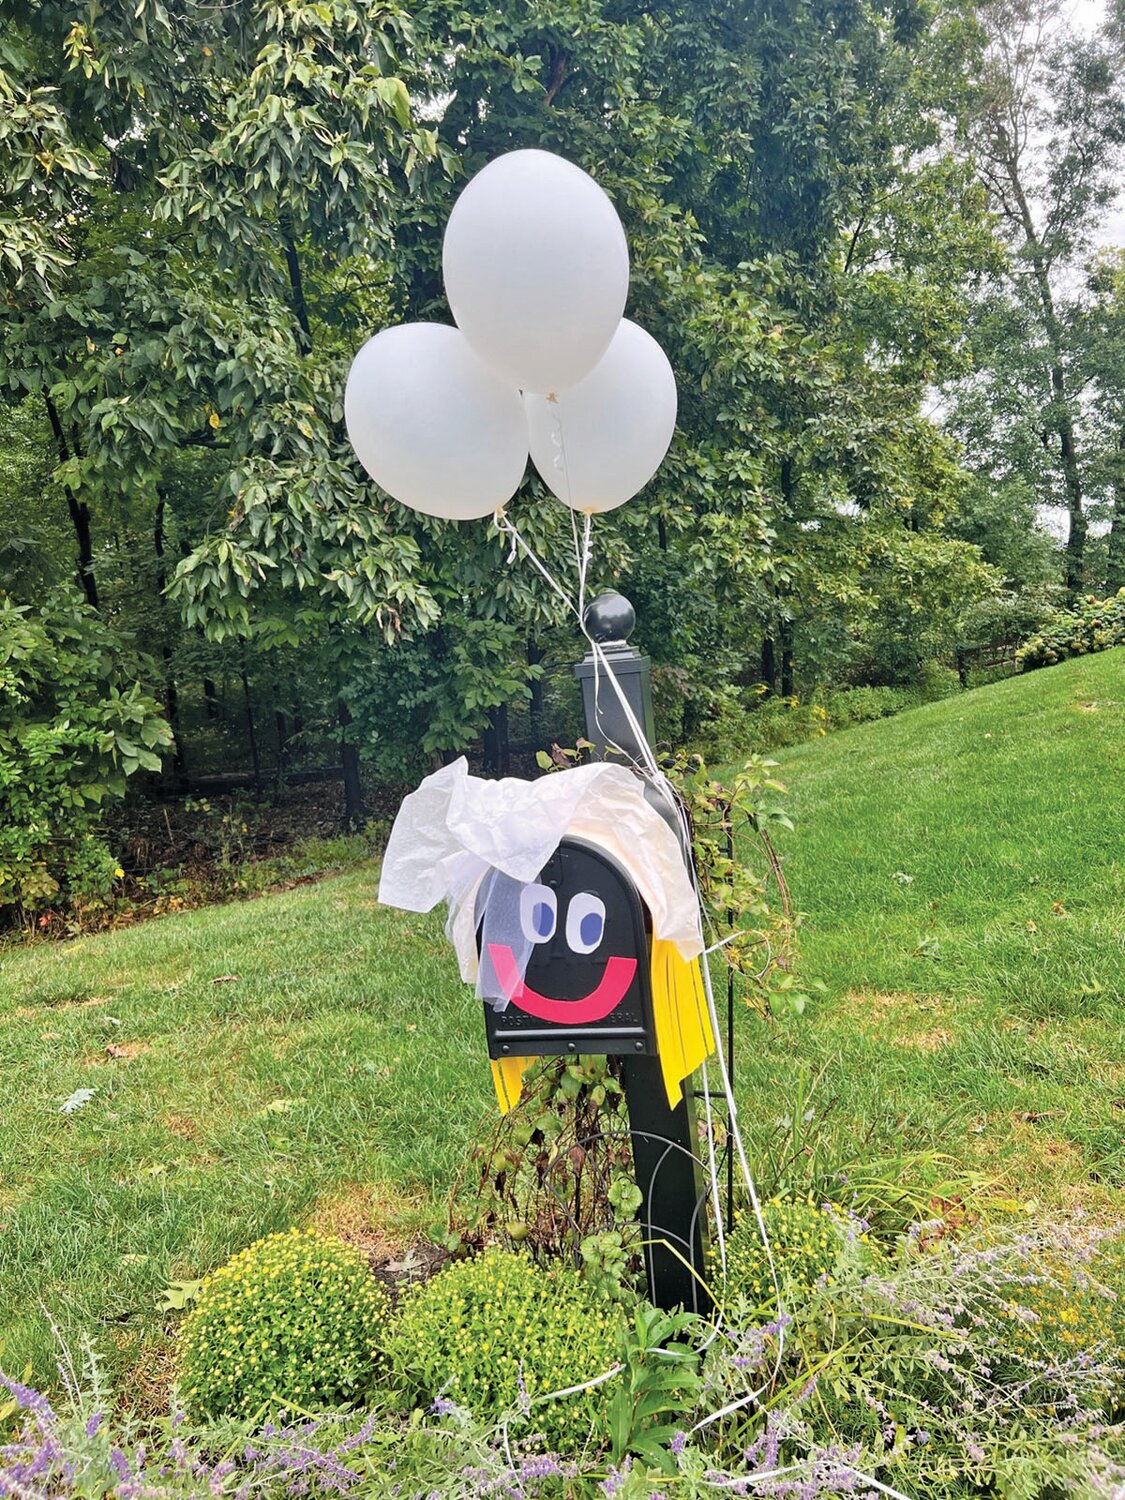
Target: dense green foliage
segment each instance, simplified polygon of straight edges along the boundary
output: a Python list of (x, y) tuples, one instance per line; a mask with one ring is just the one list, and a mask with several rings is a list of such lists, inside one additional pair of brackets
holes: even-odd
[(1077, 656), (1125, 645), (1125, 586), (1114, 597), (1100, 600), (1090, 594), (1073, 610), (1059, 612), (1050, 617), (1038, 632), (1021, 646), (1017, 654), (1017, 662), (1023, 671), (1054, 664), (1071, 656)]
[(172, 735), (157, 703), (139, 685), (144, 661), (86, 605), (73, 589), (62, 587), (51, 592), (33, 609), (0, 590), (0, 926), (6, 916), (31, 914), (60, 896), (77, 904), (105, 897), (119, 873), (114, 855), (99, 836), (98, 821), (103, 804), (124, 795), (127, 779), (139, 770), (158, 771)]
[[(717, 1404), (746, 1385), (746, 1367), (774, 1393), (764, 1413), (748, 1421), (733, 1420), (722, 1434), (728, 1463), (782, 1454), (789, 1461), (829, 1449), (846, 1470), (848, 1453), (863, 1457), (855, 1466), (912, 1495), (940, 1500), (992, 1491), (1043, 1500), (1061, 1486), (1067, 1494), (1097, 1495), (1117, 1471), (1121, 1435), (1111, 1422), (1125, 1382), (1125, 1362), (1113, 1330), (1113, 1308), (1122, 1283), (1100, 1280), (1093, 1266), (1100, 1237), (1034, 1223), (966, 1231), (940, 1218), (914, 1224), (877, 1268), (838, 1262), (838, 1277), (818, 1280), (787, 1319), (747, 1327), (729, 1349), (718, 1345), (709, 1360), (710, 1400)], [(1120, 1241), (1103, 1250), (1103, 1267), (1120, 1276)], [(820, 1493), (839, 1492), (827, 1482)]]
[[(764, 4), (532, 5), (512, 0), (481, 16), (448, 0), (376, 7), (249, 0), (225, 7), (109, 8), (80, 20), (55, 0), (5, 1), (0, 250), (9, 314), (0, 333), (0, 582), (22, 603), (75, 576), (112, 629), (133, 629), (154, 652), (143, 686), (162, 701), (178, 738), (168, 775), (252, 766), (260, 785), (299, 759), (343, 761), (348, 821), (363, 818), (359, 771), (413, 777), (438, 755), (504, 737), (509, 716), (530, 739), (575, 734), (572, 705), (551, 701), (549, 671), (577, 650), (558, 600), (488, 525), (452, 526), (420, 518), (376, 491), (344, 439), (340, 393), (350, 357), (369, 333), (403, 318), (447, 318), (438, 270), (441, 227), (467, 175), (503, 149), (547, 145), (589, 168), (615, 200), (629, 236), (633, 268), (630, 312), (668, 347), (681, 389), (679, 430), (666, 464), (642, 497), (597, 525), (591, 584), (621, 583), (639, 606), (641, 643), (703, 704), (726, 681), (791, 698), (836, 685), (914, 686), (927, 663), (1038, 625), (1037, 598), (1062, 578), (1059, 556), (1035, 525), (1035, 502), (1052, 497), (1030, 424), (1044, 356), (1021, 384), (1006, 372), (1029, 338), (1010, 304), (1025, 250), (995, 227), (979, 79), (1016, 16), (895, 0), (783, 9)], [(1036, 166), (1067, 180), (1065, 124), (1105, 126), (1089, 179), (1064, 193), (1072, 221), (1045, 249), (1053, 277), (1073, 263), (1114, 179), (1111, 30), (1085, 51), (1062, 36), (1056, 154)], [(1084, 371), (1098, 430), (1082, 502), (1110, 515), (1120, 421), (1120, 279), (1108, 260), (1091, 282), (1089, 314), (1062, 304), (1069, 394)], [(573, 567), (569, 517), (531, 478), (511, 514), (556, 572)], [(1119, 551), (1093, 534), (1083, 560), (1088, 586), (1100, 589)], [(935, 387), (948, 393), (945, 424), (931, 415)], [(1018, 422), (997, 398), (1024, 391)]]
[(549, 1448), (565, 1452), (579, 1452), (593, 1435), (597, 1447), (607, 1440), (607, 1391), (598, 1388), (574, 1398), (541, 1399), (599, 1376), (616, 1361), (621, 1333), (619, 1309), (610, 1301), (592, 1294), (575, 1271), (562, 1263), (544, 1270), (527, 1255), (492, 1249), (475, 1258), (452, 1264), (407, 1294), (386, 1350), (392, 1373), (409, 1396), (425, 1405), (448, 1403), (466, 1407), (476, 1418), (494, 1422), (512, 1417), (524, 1431), (543, 1432)]
[[(689, 744), (718, 762), (736, 761), (747, 753), (769, 752), (897, 713), (951, 695), (959, 689), (956, 672), (932, 663), (918, 675), (918, 682), (906, 688), (886, 685), (814, 690), (807, 698), (774, 696), (761, 700), (760, 689), (733, 689), (709, 696), (705, 713), (691, 716), (694, 730)], [(688, 705), (666, 692), (661, 695), (671, 708), (673, 726), (689, 720)]]
[[(736, 1308), (718, 1325), (637, 1303), (619, 1354), (594, 1390), (568, 1390), (547, 1407), (550, 1427), (561, 1428), (563, 1410), (597, 1407), (579, 1446), (563, 1432), (564, 1454), (543, 1450), (545, 1434), (520, 1435), (536, 1414), (536, 1401), (517, 1385), (515, 1412), (477, 1416), (444, 1395), (406, 1415), (374, 1393), (360, 1410), (334, 1411), (319, 1392), (285, 1423), (263, 1420), (260, 1411), (215, 1426), (177, 1411), (144, 1432), (105, 1409), (95, 1367), (89, 1393), (72, 1377), (61, 1411), (36, 1389), (0, 1373), (10, 1423), (0, 1455), (0, 1484), (26, 1496), (29, 1475), (61, 1500), (135, 1489), (173, 1499), (200, 1494), (353, 1494), (360, 1500), (394, 1500), (405, 1487), (432, 1500), (461, 1500), (499, 1490), (537, 1500), (591, 1500), (607, 1494), (647, 1500), (671, 1487), (694, 1500), (786, 1476), (782, 1496), (854, 1494), (861, 1483), (935, 1500), (993, 1492), (1040, 1500), (1062, 1493), (1089, 1500), (1115, 1492), (1125, 1452), (1114, 1408), (1125, 1389), (1125, 1370), (1115, 1310), (1124, 1289), (1121, 1237), (1033, 1222), (1015, 1226), (1002, 1220), (966, 1231), (951, 1219), (914, 1221), (872, 1272), (853, 1259), (834, 1280), (821, 1276), (801, 1303), (767, 1321)], [(288, 1307), (294, 1323), (321, 1312), (333, 1295), (330, 1280)], [(490, 1259), (502, 1267), (495, 1290), (507, 1290), (511, 1258), (493, 1255), (460, 1266), (463, 1280)], [(418, 1328), (420, 1338), (448, 1346), (451, 1329), (433, 1321)], [(600, 1329), (578, 1326), (576, 1341), (598, 1346)], [(455, 1274), (447, 1268), (429, 1283), (429, 1291)], [(533, 1335), (545, 1309), (533, 1303)], [(550, 1288), (552, 1277), (524, 1262)]]
[(387, 1300), (361, 1253), (333, 1237), (294, 1230), (265, 1237), (240, 1252), (205, 1280), (183, 1326), (179, 1357), (183, 1397), (197, 1416), (259, 1416), (288, 1409), (332, 1407), (357, 1400), (371, 1385), (386, 1322)]
[(773, 1197), (761, 1206), (765, 1240), (756, 1215), (748, 1209), (741, 1212), (725, 1247), (726, 1279), (722, 1282), (720, 1265), (715, 1265), (715, 1276), (723, 1290), (724, 1300), (743, 1300), (750, 1308), (769, 1310), (780, 1298), (787, 1310), (799, 1307), (818, 1287), (830, 1284), (836, 1279), (840, 1257), (861, 1232), (855, 1227), (849, 1238), (845, 1216), (828, 1204), (819, 1204), (811, 1198)]

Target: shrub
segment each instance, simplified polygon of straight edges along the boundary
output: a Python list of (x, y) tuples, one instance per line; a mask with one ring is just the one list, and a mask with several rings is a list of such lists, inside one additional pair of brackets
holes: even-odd
[[(858, 1224), (850, 1225), (830, 1205), (819, 1205), (814, 1198), (775, 1197), (763, 1205), (763, 1218), (780, 1289), (787, 1309), (800, 1304), (820, 1285), (830, 1285), (835, 1281), (839, 1261), (846, 1248), (858, 1239), (866, 1246), (866, 1237)], [(770, 1263), (757, 1220), (753, 1212), (740, 1213), (726, 1247), (726, 1291), (754, 1307), (768, 1307), (776, 1299)]]
[(574, 1270), (560, 1264), (544, 1270), (525, 1255), (493, 1249), (475, 1258), (452, 1264), (407, 1295), (386, 1350), (394, 1378), (408, 1396), (443, 1410), (446, 1402), (467, 1408), (476, 1418), (497, 1420), (522, 1410), (532, 1432), (542, 1433), (549, 1447), (560, 1452), (580, 1451), (592, 1437), (597, 1445), (606, 1441), (609, 1393), (604, 1385), (585, 1393), (538, 1404), (535, 1398), (591, 1380), (615, 1364), (621, 1339), (620, 1312), (610, 1300), (591, 1291)]
[(60, 892), (73, 901), (106, 896), (118, 871), (112, 854), (98, 834), (98, 817), (106, 801), (123, 795), (127, 777), (139, 769), (160, 770), (159, 752), (171, 745), (171, 732), (156, 703), (136, 682), (142, 666), (71, 589), (50, 592), (38, 607), (20, 606), (0, 591), (0, 925), (54, 902)]
[(1092, 595), (1088, 596), (1073, 610), (1056, 612), (1037, 634), (1025, 642), (1017, 651), (1016, 658), (1019, 669), (1026, 671), (1053, 664), (1072, 656), (1077, 656), (1125, 645), (1125, 587), (1112, 597), (1101, 601)]
[(820, 704), (795, 697), (771, 697), (748, 704), (738, 699), (725, 699), (717, 707), (716, 716), (703, 727), (697, 738), (697, 744), (713, 762), (741, 761), (749, 754), (766, 752), (807, 741), (827, 733), (831, 727), (825, 710)]
[(731, 761), (800, 744), (835, 731), (891, 715), (946, 696), (958, 690), (957, 674), (937, 663), (924, 663), (917, 687), (863, 686), (828, 691), (819, 689), (809, 697), (773, 697), (747, 702), (731, 693), (715, 703), (714, 713), (695, 737), (692, 748), (703, 748), (709, 759), (718, 762)]
[(313, 1231), (292, 1230), (263, 1238), (238, 1254), (206, 1280), (182, 1330), (180, 1361), (183, 1396), (191, 1412), (205, 1417), (250, 1415), (260, 1410), (292, 1406), (321, 1410), (353, 1401), (370, 1383), (387, 1313), (387, 1297), (371, 1275), (362, 1254), (336, 1239)]
[[(1114, 1495), (1124, 1474), (1112, 1464), (1119, 1452), (1120, 1432), (1107, 1423), (1125, 1371), (1121, 1339), (1108, 1331), (1119, 1307), (1105, 1265), (1122, 1269), (1121, 1243), (1104, 1251), (1104, 1266), (1091, 1244), (1060, 1226), (992, 1227), (958, 1239), (943, 1221), (915, 1224), (893, 1258), (880, 1257), (872, 1264), (840, 1255), (837, 1277), (818, 1276), (783, 1341), (777, 1320), (761, 1326), (754, 1315), (708, 1352), (704, 1409), (727, 1405), (768, 1383), (774, 1394), (762, 1410), (746, 1404), (745, 1415), (719, 1436), (720, 1457), (737, 1463), (740, 1474), (814, 1464), (818, 1456), (835, 1455), (841, 1491), (855, 1491), (855, 1469), (919, 1500), (946, 1500), (951, 1495), (998, 1494), (1035, 1500), (1058, 1494)], [(814, 1260), (799, 1251), (796, 1260), (807, 1281)], [(837, 1493), (824, 1482), (797, 1493)], [(1099, 1298), (1096, 1321), (1084, 1314)]]
[(917, 698), (904, 689), (886, 686), (858, 686), (827, 694), (822, 702), (834, 729), (841, 729), (887, 717), (916, 705)]
[(960, 619), (960, 648), (972, 652), (1000, 651), (1006, 646), (1024, 641), (1044, 628), (1053, 616), (1066, 606), (1066, 592), (1058, 585), (1037, 584), (1019, 591), (1011, 591), (985, 596), (973, 602)]

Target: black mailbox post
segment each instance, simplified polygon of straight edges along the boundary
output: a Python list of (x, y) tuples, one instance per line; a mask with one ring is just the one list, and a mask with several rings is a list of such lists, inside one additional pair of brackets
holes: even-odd
[[(623, 1072), (637, 1182), (643, 1196), (641, 1212), (650, 1300), (657, 1306), (707, 1312), (711, 1304), (705, 1288), (706, 1195), (697, 1154), (699, 1144), (692, 1093), (686, 1079), (682, 1100), (670, 1109), (658, 1060), (653, 1049), (626, 1055)], [(629, 601), (616, 592), (598, 596), (586, 609), (586, 627), (605, 657), (598, 669), (592, 652), (574, 669), (583, 689), (587, 736), (601, 759), (619, 754), (640, 759), (641, 747), (614, 685), (606, 679), (609, 666), (634, 719), (651, 746), (655, 737), (648, 661), (627, 644), (636, 615)], [(680, 831), (672, 812), (658, 792), (646, 789), (650, 802)]]
[[(546, 1055), (620, 1055), (636, 1179), (642, 1196), (640, 1214), (650, 1300), (657, 1306), (707, 1312), (711, 1305), (705, 1282), (706, 1195), (697, 1155), (698, 1140), (689, 1078), (676, 1105), (671, 1106), (658, 1049), (651, 962), (652, 920), (629, 873), (605, 851), (576, 837), (564, 837), (534, 881), (522, 883), (497, 870), (480, 887), (475, 914), (476, 940), (486, 994), (506, 997), (483, 1007), (489, 1053), (495, 1063)], [(600, 758), (641, 756), (642, 746), (629, 715), (651, 745), (653, 734), (649, 665), (626, 642), (635, 620), (631, 605), (619, 594), (596, 598), (587, 612), (588, 629), (605, 653), (596, 664), (592, 653), (574, 669), (584, 689), (587, 734)], [(647, 782), (644, 795), (681, 836), (678, 818), (656, 788)], [(627, 713), (609, 675), (618, 683), (630, 708)]]

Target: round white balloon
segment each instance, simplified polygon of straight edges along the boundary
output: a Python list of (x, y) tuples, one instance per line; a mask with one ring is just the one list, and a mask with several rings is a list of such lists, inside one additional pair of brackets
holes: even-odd
[(628, 250), (622, 225), (610, 200), (589, 174), (553, 153), (529, 148), (498, 157), (473, 177), (456, 202), (447, 225), (443, 247), (443, 270), (447, 296), (456, 322), (481, 358), (500, 374), (526, 391), (548, 393), (570, 387), (592, 370), (609, 346), (624, 310), (629, 278)]
[(344, 403), (347, 432), (356, 455), (372, 479), (397, 500), (422, 513), (454, 520), (478, 519), (490, 515), (513, 495), (524, 475), (528, 453), (526, 421), (518, 389), (500, 378), (477, 358), (462, 333), (450, 326), (418, 323), (395, 326), (377, 334), (359, 349), (348, 374)]
[(667, 451), (675, 428), (677, 401), (675, 378), (668, 359), (655, 339), (634, 323), (623, 320), (604, 358), (584, 380), (552, 399), (525, 393), (532, 462), (555, 495), (577, 511), (606, 512), (628, 501), (654, 476)]

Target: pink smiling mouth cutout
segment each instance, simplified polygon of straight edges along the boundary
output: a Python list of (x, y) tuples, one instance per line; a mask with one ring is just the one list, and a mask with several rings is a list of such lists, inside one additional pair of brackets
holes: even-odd
[(511, 946), (489, 943), (489, 953), (497, 977), (507, 999), (531, 1016), (542, 1021), (564, 1025), (592, 1024), (602, 1020), (620, 1003), (629, 988), (637, 968), (637, 959), (617, 956), (608, 958), (601, 980), (595, 988), (580, 1000), (562, 1001), (546, 997), (526, 985), (520, 976)]

